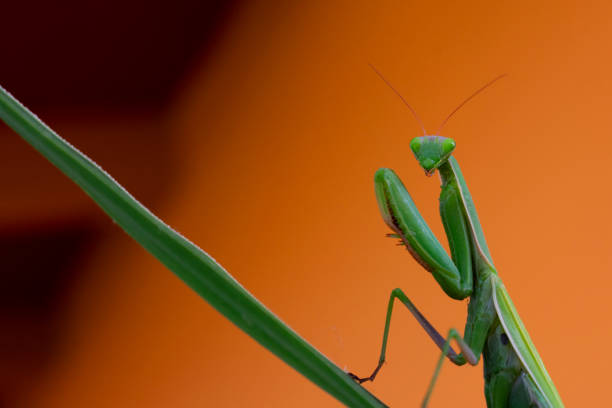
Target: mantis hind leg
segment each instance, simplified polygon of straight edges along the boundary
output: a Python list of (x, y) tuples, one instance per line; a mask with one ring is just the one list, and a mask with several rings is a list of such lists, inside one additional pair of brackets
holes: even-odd
[[(447, 340), (435, 329), (403, 292), (402, 290), (397, 288), (392, 291), (388, 304), (381, 351), (378, 363), (370, 376), (364, 377), (360, 377), (352, 373), (348, 373), (354, 380), (360, 383), (374, 380), (386, 359), (386, 353), (392, 313), (395, 299), (401, 301), (409, 310), (423, 328), (438, 347), (442, 350), (442, 354), (437, 366), (426, 397), (430, 394), (441, 367), (442, 361), (445, 356), (456, 365), (463, 365), (467, 361), (473, 364), (477, 364), (477, 358), (473, 352), (456, 330), (451, 329)], [(462, 354), (458, 354), (450, 345), (451, 339), (456, 339)]]

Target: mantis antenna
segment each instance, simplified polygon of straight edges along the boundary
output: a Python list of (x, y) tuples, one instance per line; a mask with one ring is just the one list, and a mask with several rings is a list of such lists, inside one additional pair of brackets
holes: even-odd
[(380, 78), (384, 81), (403, 102), (408, 108), (412, 113), (418, 122), (421, 127), (423, 131), (424, 136), (427, 136), (427, 133), (423, 124), (423, 123), (419, 117), (416, 112), (412, 107), (403, 97), (390, 83), (372, 64), (368, 63), (368, 64)]
[(438, 135), (444, 126), (453, 115), (455, 113), (462, 107), (470, 100), (485, 89), (491, 85), (495, 82), (504, 77), (508, 74), (502, 74), (487, 83), (476, 91), (457, 106), (446, 118), (442, 123), (438, 129), (435, 134)]

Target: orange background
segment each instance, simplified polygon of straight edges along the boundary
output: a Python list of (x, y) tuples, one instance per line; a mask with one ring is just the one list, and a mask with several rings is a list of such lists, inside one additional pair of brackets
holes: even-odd
[[(612, 280), (610, 160), (612, 140), (612, 8), (608, 2), (511, 2), (361, 2), (251, 2), (237, 5), (211, 47), (183, 71), (159, 113), (45, 109), (40, 115), (109, 171), (157, 214), (208, 252), (275, 313), (341, 367), (366, 375), (377, 361), (387, 299), (392, 288), (400, 286), (443, 333), (453, 326), (463, 330), (467, 303), (449, 300), (430, 276), (388, 238), (374, 198), (372, 178), (377, 167), (395, 168), (438, 237), (445, 240), (437, 209), (438, 179), (425, 177), (408, 149), (409, 140), (421, 132), (412, 115), (366, 64), (373, 63), (413, 105), (429, 129), (433, 131), (449, 111), (481, 85), (502, 72), (511, 74), (464, 107), (446, 126), (443, 134), (457, 140), (457, 157), (474, 198), (496, 266), (567, 406), (595, 406), (607, 403), (608, 374), (612, 359), (607, 351)], [(340, 405), (233, 326), (107, 220), (74, 186), (59, 176), (12, 133), (2, 127), (0, 179), (4, 195), (0, 216), (5, 236), (39, 225), (90, 223), (97, 237), (79, 261), (73, 285), (62, 296), (54, 343), (45, 348), (45, 363), (34, 368), (14, 363), (4, 382), (7, 405), (20, 407), (197, 406), (331, 407)], [(376, 382), (366, 387), (390, 406), (418, 406), (439, 353), (407, 311), (397, 309), (386, 364)], [(456, 367), (446, 364), (430, 406), (484, 406), (482, 367)], [(5, 331), (22, 327), (6, 317)]]

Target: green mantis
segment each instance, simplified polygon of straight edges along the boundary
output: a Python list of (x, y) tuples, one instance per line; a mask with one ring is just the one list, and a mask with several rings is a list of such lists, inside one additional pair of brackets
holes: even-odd
[[(452, 328), (445, 340), (400, 289), (393, 290), (388, 305), (382, 348), (378, 365), (370, 376), (362, 378), (350, 373), (357, 382), (373, 381), (384, 362), (394, 300), (397, 299), (407, 307), (442, 352), (422, 405), (426, 407), (445, 356), (456, 365), (476, 365), (482, 355), (484, 362), (485, 394), (488, 408), (523, 407), (564, 407), (561, 399), (493, 264), (475, 208), (473, 201), (456, 159), (451, 156), (456, 144), (453, 139), (435, 135), (428, 135), (421, 123), (425, 136), (413, 138), (409, 146), (428, 177), (438, 171), (441, 179), (440, 212), (451, 252), (450, 258), (421, 216), (402, 182), (392, 170), (383, 168), (375, 173), (375, 188), (377, 200), (384, 220), (394, 233), (388, 236), (398, 238), (420, 265), (430, 272), (447, 295), (459, 300), (469, 297), (468, 313), (463, 337)], [(501, 77), (500, 76), (479, 89), (462, 103), (445, 119), (440, 129), (457, 110), (477, 94)], [(449, 346), (452, 339), (456, 340), (460, 350), (459, 354)], [(420, 122), (411, 106), (391, 87), (400, 97)], [(379, 76), (390, 86), (383, 76), (374, 69)]]

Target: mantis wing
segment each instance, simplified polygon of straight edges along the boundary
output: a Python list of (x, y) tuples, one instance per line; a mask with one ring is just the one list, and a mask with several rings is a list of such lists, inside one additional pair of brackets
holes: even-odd
[(495, 307), (500, 321), (512, 345), (524, 368), (535, 383), (542, 394), (543, 394), (552, 408), (564, 408), (563, 403), (544, 365), (508, 294), (502, 281), (497, 277), (491, 280), (493, 287), (493, 298)]

